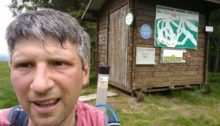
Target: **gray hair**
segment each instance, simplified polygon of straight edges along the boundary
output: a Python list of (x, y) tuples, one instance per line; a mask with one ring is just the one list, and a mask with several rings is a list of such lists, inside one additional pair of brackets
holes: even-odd
[(80, 25), (75, 18), (72, 17), (66, 13), (59, 11), (51, 9), (44, 9), (40, 10), (34, 11), (29, 11), (25, 13), (20, 14), (14, 21), (10, 23), (7, 29), (6, 36), (7, 41), (9, 50), (10, 58), (11, 58), (16, 42), (16, 40), (23, 38), (28, 39), (32, 38), (43, 42), (47, 36), (51, 36), (58, 39), (59, 40), (62, 47), (63, 47), (63, 43), (67, 40), (68, 40), (73, 43), (72, 44), (76, 45), (76, 47), (78, 54), (81, 59), (83, 68), (84, 68), (87, 63), (89, 63), (90, 53), (90, 40), (89, 36)]

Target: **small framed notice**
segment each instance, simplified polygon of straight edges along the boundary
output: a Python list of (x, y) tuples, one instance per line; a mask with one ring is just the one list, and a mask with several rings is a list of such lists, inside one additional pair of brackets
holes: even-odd
[(155, 48), (138, 47), (136, 47), (136, 64), (138, 65), (142, 65), (155, 64)]
[(161, 53), (161, 63), (186, 63), (186, 59), (190, 57), (190, 54), (186, 52), (186, 49), (174, 49), (162, 48)]

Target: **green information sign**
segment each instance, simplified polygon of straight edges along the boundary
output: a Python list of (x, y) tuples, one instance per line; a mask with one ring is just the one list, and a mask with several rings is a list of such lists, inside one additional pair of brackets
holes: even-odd
[(191, 11), (174, 8), (158, 5), (157, 4), (156, 11), (156, 16), (154, 40), (154, 45), (158, 47), (163, 47), (182, 48), (186, 48), (193, 49), (197, 48), (198, 33), (199, 17), (199, 13)]

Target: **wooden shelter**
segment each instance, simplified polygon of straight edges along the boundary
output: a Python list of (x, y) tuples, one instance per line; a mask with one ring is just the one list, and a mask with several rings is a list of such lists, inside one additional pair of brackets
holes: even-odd
[(220, 0), (140, 0), (90, 0), (90, 1), (82, 17), (82, 20), (97, 21), (97, 53), (96, 62), (97, 66), (110, 66), (110, 84), (113, 86), (128, 92), (132, 92), (136, 90), (140, 90), (148, 92), (183, 88), (199, 86), (207, 81), (207, 66), (208, 62), (207, 58), (208, 48), (208, 38), (209, 32), (212, 32), (213, 27), (209, 27), (209, 20), (210, 12), (220, 7)]

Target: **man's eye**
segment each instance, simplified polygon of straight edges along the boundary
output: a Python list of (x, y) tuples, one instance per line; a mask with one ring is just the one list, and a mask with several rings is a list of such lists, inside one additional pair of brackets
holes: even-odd
[(66, 66), (64, 65), (68, 64), (62, 61), (53, 61), (52, 64), (54, 66)]
[(33, 64), (29, 63), (19, 63), (17, 66), (21, 68), (29, 68), (33, 66)]

